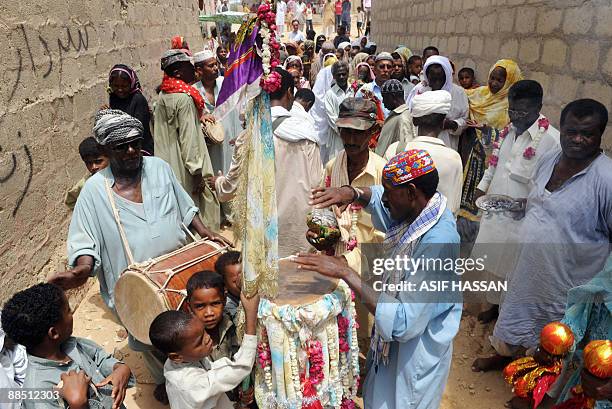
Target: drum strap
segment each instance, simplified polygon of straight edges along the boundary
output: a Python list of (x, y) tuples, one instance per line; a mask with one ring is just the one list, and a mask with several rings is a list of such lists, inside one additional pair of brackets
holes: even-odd
[(134, 265), (134, 259), (131, 251), (129, 245), (128, 241), (123, 228), (120, 221), (118, 209), (117, 209), (113, 195), (108, 179), (105, 178), (105, 184), (106, 192), (110, 202), (113, 213), (120, 235), (125, 252), (126, 256), (128, 260), (128, 265)]

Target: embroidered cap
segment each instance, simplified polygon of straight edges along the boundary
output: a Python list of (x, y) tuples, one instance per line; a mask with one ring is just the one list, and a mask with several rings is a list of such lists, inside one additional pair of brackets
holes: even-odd
[(403, 87), (400, 81), (396, 79), (390, 79), (386, 81), (385, 81), (381, 88), (381, 92), (384, 94), (404, 93)]
[(376, 114), (376, 104), (372, 101), (360, 98), (347, 98), (340, 104), (339, 111), (339, 117), (335, 124), (339, 128), (349, 128), (359, 130), (365, 130), (369, 129), (376, 124), (377, 115)]
[(402, 152), (394, 157), (387, 163), (383, 169), (383, 178), (394, 186), (397, 186), (408, 182), (426, 174), (431, 172), (436, 169), (434, 162), (429, 153), (425, 150), (417, 150), (415, 149)]

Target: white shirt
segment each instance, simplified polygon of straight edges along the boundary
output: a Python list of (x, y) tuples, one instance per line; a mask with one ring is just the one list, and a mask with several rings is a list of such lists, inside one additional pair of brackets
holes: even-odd
[(237, 387), (251, 372), (255, 359), (257, 347), (257, 336), (245, 334), (240, 348), (232, 361), (228, 358), (222, 358), (212, 362), (208, 357), (198, 362), (186, 363), (176, 363), (168, 359), (164, 366), (164, 375), (166, 379), (166, 388), (171, 409), (233, 409), (233, 405), (225, 393)]
[[(419, 136), (411, 141), (407, 142), (405, 150), (416, 149), (422, 149), (427, 151), (432, 158), (436, 167), (439, 177), (438, 191), (444, 195), (447, 199), (447, 206), (454, 215), (459, 210), (460, 206), (463, 181), (463, 168), (460, 155), (454, 150), (446, 146), (442, 139), (426, 136)], [(389, 147), (385, 156), (389, 160), (394, 156), (397, 148), (398, 141)]]
[(306, 9), (306, 3), (296, 3), (295, 8), (295, 13), (294, 18), (299, 20), (301, 19), (303, 14)]
[(459, 136), (463, 133), (466, 128), (466, 121), (469, 116), (469, 104), (466, 92), (461, 86), (453, 83), (451, 93), (452, 98), (450, 111), (446, 118), (457, 122), (458, 126), (457, 131), (448, 130), (444, 130), (439, 136), (440, 139), (444, 141), (446, 145), (456, 151), (458, 150)]
[(559, 146), (559, 131), (550, 125), (548, 129), (541, 137), (534, 157), (530, 159), (523, 158), (524, 152), (539, 134), (538, 120), (531, 127), (517, 137), (515, 127), (511, 125), (508, 134), (502, 142), (499, 152), (497, 167), (489, 166), (485, 172), (478, 186), (479, 190), (489, 194), (502, 194), (517, 198), (527, 198), (530, 192), (533, 182), (535, 165), (541, 156), (552, 149)]
[(295, 32), (294, 31), (290, 31), (288, 34), (288, 37), (289, 41), (298, 42), (303, 42), (307, 39), (306, 38), (303, 32), (299, 31)]
[[(534, 157), (527, 159), (522, 156), (524, 152), (539, 134), (538, 120), (529, 128), (517, 137), (515, 127), (511, 125), (508, 134), (502, 142), (500, 147), (497, 166), (489, 166), (485, 172), (477, 188), (488, 194), (501, 194), (516, 198), (527, 198), (534, 186), (535, 170), (538, 160), (546, 153), (559, 147), (559, 131), (550, 126), (541, 137)], [(486, 270), (501, 278), (508, 278), (514, 269), (518, 252), (518, 229), (521, 221), (514, 220), (511, 214), (497, 213), (495, 214), (484, 214), (481, 218), (479, 231), (472, 253), (473, 257), (478, 258), (487, 255), (484, 263)], [(505, 243), (500, 245), (494, 243)]]
[(334, 84), (331, 89), (326, 92), (324, 99), (324, 103), (329, 127), (329, 131), (327, 141), (327, 145), (330, 150), (326, 152), (329, 158), (335, 157), (338, 152), (343, 149), (343, 144), (340, 138), (338, 129), (335, 122), (338, 120), (340, 104), (347, 98), (356, 96), (353, 90), (348, 84), (345, 92), (336, 84)]

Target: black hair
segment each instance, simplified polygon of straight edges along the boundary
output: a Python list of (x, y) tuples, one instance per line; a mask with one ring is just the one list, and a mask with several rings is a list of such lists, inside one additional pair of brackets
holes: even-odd
[(307, 40), (309, 40), (314, 41), (316, 34), (317, 33), (313, 30), (307, 30), (306, 35)]
[(178, 61), (168, 66), (162, 71), (169, 76), (174, 78), (176, 70), (183, 66), (188, 65), (192, 67), (195, 67), (190, 63), (192, 62), (184, 61)]
[(439, 125), (441, 128), (446, 115), (444, 114), (434, 113), (421, 117), (417, 117), (413, 118), (413, 122), (416, 126), (420, 126), (431, 127)]
[(436, 54), (434, 55), (438, 55), (440, 54), (438, 48), (434, 46), (429, 46), (425, 48), (424, 49), (422, 55), (424, 55), (428, 52), (426, 51), (432, 51)]
[(300, 88), (296, 93), (294, 97), (307, 103), (310, 105), (314, 104), (315, 100), (315, 96), (312, 90), (311, 90), (307, 88)]
[(241, 254), (239, 251), (235, 251), (231, 250), (224, 253), (219, 257), (215, 263), (214, 267), (215, 271), (219, 274), (224, 275), (226, 267), (230, 265), (241, 264)]
[(294, 84), (294, 80), (292, 75), (287, 71), (279, 67), (275, 67), (275, 71), (281, 75), (281, 87), (276, 91), (270, 94), (270, 99), (275, 100), (280, 100), (290, 89), (293, 94)]
[(422, 57), (418, 55), (411, 55), (413, 56), (409, 57), (408, 62), (409, 65), (413, 64), (418, 60), (422, 60)]
[(292, 26), (293, 24), (293, 23), (297, 22), (299, 25), (299, 20), (295, 19), (294, 18), (291, 22)]
[(340, 68), (344, 68), (348, 70), (349, 70), (349, 66), (347, 62), (343, 60), (338, 60), (333, 64), (331, 69), (332, 75), (333, 76), (335, 76), (337, 72)]
[(543, 99), (543, 89), (541, 85), (536, 81), (532, 80), (520, 80), (511, 86), (508, 92), (508, 99), (527, 99), (536, 104), (541, 104)]
[(94, 138), (90, 136), (84, 139), (79, 145), (78, 150), (79, 148), (79, 153), (83, 161), (87, 158), (92, 157), (96, 158), (103, 155), (103, 153), (100, 146)]
[(475, 78), (475, 72), (472, 68), (468, 67), (463, 67), (458, 71), (458, 75), (459, 75), (463, 72), (467, 72), (472, 78)]
[(337, 33), (346, 33), (346, 27), (344, 25), (340, 25), (337, 30)]
[(175, 353), (182, 349), (184, 340), (183, 337), (184, 332), (188, 327), (193, 317), (187, 312), (179, 310), (170, 310), (160, 314), (152, 321), (149, 331), (149, 337), (152, 344), (164, 354)]
[(224, 279), (222, 275), (214, 271), (206, 270), (195, 273), (189, 279), (186, 285), (187, 297), (190, 298), (194, 292), (200, 289), (212, 289), (216, 288), (224, 295), (225, 289)]
[(434, 169), (433, 171), (425, 174), (411, 181), (411, 183), (415, 185), (416, 188), (423, 192), (423, 193), (428, 200), (436, 193), (438, 187), (439, 179), (439, 175), (437, 169)]
[(580, 99), (571, 102), (562, 109), (560, 122), (562, 127), (567, 117), (570, 113), (575, 117), (581, 119), (590, 116), (597, 116), (599, 120), (599, 128), (602, 134), (604, 133), (608, 122), (608, 111), (604, 105), (597, 101), (592, 99)]
[(8, 336), (15, 342), (23, 345), (29, 350), (41, 344), (48, 333), (49, 329), (62, 320), (66, 301), (63, 289), (53, 284), (41, 283), (14, 294), (6, 303), (2, 310), (1, 321), (2, 327)]
[(399, 53), (395, 52), (392, 52), (391, 55), (394, 60), (399, 59), (401, 59), (403, 62), (403, 58)]

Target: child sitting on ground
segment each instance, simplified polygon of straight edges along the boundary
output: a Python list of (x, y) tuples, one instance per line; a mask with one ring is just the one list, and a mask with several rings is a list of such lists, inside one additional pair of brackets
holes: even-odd
[[(9, 338), (5, 334), (0, 325), (0, 390), (5, 388), (14, 390), (22, 387), (25, 379), (25, 373), (27, 366), (27, 358), (25, 349), (22, 345), (16, 344)], [(7, 401), (2, 408), (11, 409), (16, 409), (20, 407), (20, 402), (8, 403)]]
[(409, 80), (412, 83), (416, 85), (420, 82), (420, 75), (422, 70), (423, 62), (421, 57), (417, 55), (412, 55), (408, 60), (408, 69), (410, 77)]
[(459, 83), (463, 88), (467, 90), (474, 89), (479, 87), (475, 79), (475, 73), (473, 69), (468, 67), (465, 67), (458, 71), (458, 79)]
[(108, 159), (102, 152), (99, 145), (93, 137), (87, 137), (79, 144), (79, 153), (89, 173), (89, 174), (85, 176), (66, 193), (65, 203), (70, 208), (68, 209), (73, 210), (80, 192), (88, 178), (108, 166)]
[(135, 381), (129, 367), (104, 351), (100, 346), (89, 340), (72, 336), (73, 326), (73, 317), (68, 300), (61, 288), (47, 283), (33, 286), (14, 295), (4, 306), (1, 318), (2, 326), (10, 338), (25, 347), (28, 355), (28, 364), (23, 387), (37, 390), (58, 391), (59, 398), (49, 394), (42, 396), (42, 400), (23, 400), (23, 408), (38, 408), (43, 402), (45, 408), (64, 408), (65, 403), (72, 409), (89, 407), (113, 409), (122, 408), (127, 388), (133, 386)]
[(226, 291), (226, 298), (225, 311), (230, 317), (234, 321), (236, 314), (240, 299), (242, 266), (241, 257), (241, 253), (237, 251), (228, 251), (220, 256), (215, 263), (215, 271), (223, 277)]
[(213, 362), (210, 357), (214, 349), (214, 342), (206, 329), (203, 321), (182, 311), (166, 311), (157, 317), (150, 326), (149, 336), (153, 345), (168, 356), (164, 369), (166, 387), (171, 408), (176, 409), (190, 408), (192, 409), (205, 408), (230, 409), (234, 407), (225, 393), (237, 387), (250, 373), (254, 364), (257, 347), (256, 327), (259, 296), (257, 295), (250, 299), (241, 294), (241, 299), (245, 312), (245, 334), (240, 348), (232, 360), (226, 357)]

